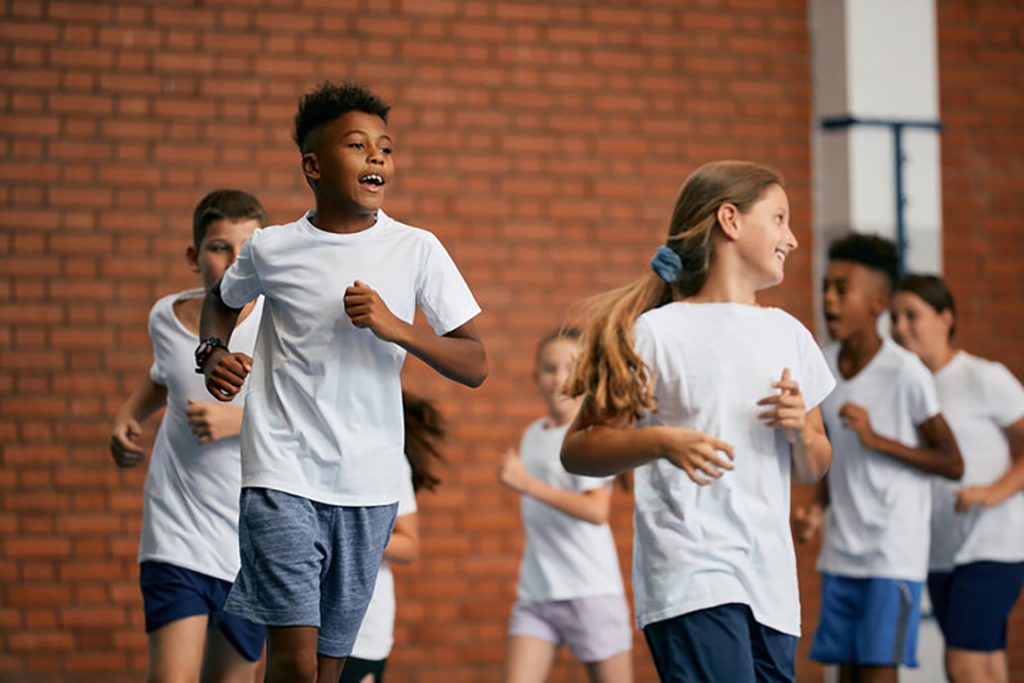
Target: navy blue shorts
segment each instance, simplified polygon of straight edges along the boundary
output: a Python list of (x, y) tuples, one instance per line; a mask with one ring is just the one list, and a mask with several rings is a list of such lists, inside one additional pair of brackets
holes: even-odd
[(644, 631), (661, 683), (790, 683), (795, 680), (795, 663), (797, 638), (757, 623), (749, 607), (743, 604), (727, 604), (682, 615), (645, 626)]
[(351, 656), (346, 659), (345, 664), (340, 677), (338, 683), (363, 683), (368, 675), (372, 683), (382, 683), (384, 678), (384, 673), (388, 659), (380, 660), (368, 660), (356, 658)]
[(917, 666), (916, 652), (920, 619), (920, 601), (923, 582), (885, 578), (857, 578), (823, 574), (820, 618), (810, 652), (811, 659), (826, 664), (850, 663), (873, 666)]
[(340, 659), (349, 656), (373, 593), (384, 549), (390, 538), (398, 503), (378, 506), (353, 507), (329, 505), (275, 490), (260, 488), (244, 488), (241, 493), (239, 527), (241, 569), (228, 597), (226, 609), (234, 614), (271, 627), (309, 626), (318, 628), (318, 654)]
[(952, 572), (932, 572), (928, 578), (928, 588), (936, 618), (948, 647), (970, 651), (987, 652), (1005, 650), (1007, 643), (1007, 624), (1010, 613), (1024, 585), (1024, 563), (1008, 563), (989, 561), (979, 561), (955, 567)]
[(175, 621), (192, 616), (209, 615), (211, 624), (219, 628), (231, 645), (246, 659), (255, 662), (262, 656), (265, 636), (265, 630), (263, 626), (225, 612), (223, 608), (231, 586), (230, 582), (167, 563), (146, 561), (140, 564), (140, 584), (143, 600), (147, 634)]

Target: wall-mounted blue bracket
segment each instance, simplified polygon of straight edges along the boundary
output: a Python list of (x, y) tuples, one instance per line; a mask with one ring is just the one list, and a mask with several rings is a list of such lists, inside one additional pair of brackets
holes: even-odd
[(850, 116), (821, 118), (821, 126), (826, 131), (835, 131), (844, 130), (857, 126), (883, 127), (891, 130), (893, 136), (896, 213), (896, 241), (899, 249), (901, 274), (906, 272), (906, 259), (907, 243), (905, 210), (906, 200), (904, 177), (905, 156), (903, 150), (903, 130), (909, 128), (925, 129), (942, 131), (942, 123), (938, 121), (861, 118)]

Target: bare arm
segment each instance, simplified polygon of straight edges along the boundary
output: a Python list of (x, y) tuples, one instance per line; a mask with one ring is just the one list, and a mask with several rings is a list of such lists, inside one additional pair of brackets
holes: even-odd
[(856, 431), (861, 442), (866, 448), (880, 452), (919, 470), (954, 480), (960, 479), (963, 474), (963, 461), (959, 448), (951, 431), (943, 416), (939, 413), (918, 425), (926, 446), (918, 448), (907, 446), (895, 440), (876, 434), (871, 426), (869, 415), (863, 407), (848, 402), (839, 411), (847, 427)]
[(524, 495), (530, 496), (565, 514), (596, 525), (601, 525), (607, 522), (610, 512), (612, 491), (610, 486), (604, 486), (585, 492), (569, 491), (553, 486), (531, 476), (515, 451), (510, 449), (506, 454), (499, 471), (499, 482)]
[(409, 513), (396, 518), (392, 534), (384, 551), (383, 558), (390, 562), (405, 564), (414, 562), (419, 557), (419, 540), (418, 521), (416, 513)]
[[(695, 430), (663, 426), (634, 427), (629, 419), (621, 418), (602, 420), (596, 417), (588, 397), (570, 427), (562, 445), (561, 462), (568, 472), (591, 476), (612, 476), (660, 458), (665, 458), (685, 471), (694, 482), (703, 485), (711, 482), (697, 474), (698, 471), (712, 478), (722, 477), (722, 470), (731, 470), (732, 447), (724, 441)], [(719, 456), (718, 452), (724, 453), (728, 460)]]
[[(231, 353), (225, 349), (219, 349), (207, 359), (204, 367), (207, 389), (218, 401), (228, 402), (240, 391), (246, 377), (251, 370), (252, 359), (243, 353)], [(225, 342), (230, 338), (242, 309), (232, 308), (223, 302), (220, 291), (221, 283), (219, 280), (207, 293), (203, 303), (200, 320), (200, 340), (215, 337)]]
[(136, 387), (119, 409), (115, 417), (110, 440), (111, 456), (120, 467), (132, 467), (140, 463), (144, 454), (143, 450), (136, 440), (142, 433), (140, 425), (154, 413), (166, 405), (167, 391), (166, 387), (154, 383), (147, 372), (140, 380)]
[(1012, 463), (1010, 468), (996, 481), (986, 486), (973, 486), (962, 489), (958, 494), (957, 509), (961, 511), (966, 511), (975, 507), (995, 507), (1013, 495), (1024, 490), (1024, 417), (1004, 429), (1009, 444)]
[(364, 283), (357, 281), (344, 294), (345, 310), (355, 326), (369, 329), (382, 340), (396, 343), (446, 377), (467, 386), (477, 387), (482, 384), (489, 372), (485, 350), (472, 319), (443, 336), (435, 335), (432, 330), (416, 327), (396, 317), (376, 291)]

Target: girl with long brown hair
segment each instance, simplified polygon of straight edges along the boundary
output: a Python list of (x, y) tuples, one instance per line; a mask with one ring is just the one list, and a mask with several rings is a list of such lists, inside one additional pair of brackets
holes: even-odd
[(794, 548), (789, 526), (790, 474), (807, 483), (822, 477), (830, 462), (831, 451), (817, 406), (835, 385), (817, 344), (805, 327), (783, 310), (758, 306), (756, 293), (781, 283), (787, 258), (798, 246), (789, 226), (789, 204), (778, 173), (749, 162), (723, 161), (703, 165), (688, 178), (677, 199), (666, 242), (656, 250), (650, 275), (591, 301), (582, 357), (569, 383), (569, 393), (585, 396), (581, 412), (569, 429), (561, 456), (568, 471), (600, 477), (635, 468), (634, 592), (637, 622), (643, 628), (662, 681), (714, 680), (736, 682), (793, 681), (800, 620)]

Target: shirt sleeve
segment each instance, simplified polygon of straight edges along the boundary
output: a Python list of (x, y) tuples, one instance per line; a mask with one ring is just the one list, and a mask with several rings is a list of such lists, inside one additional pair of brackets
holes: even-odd
[(985, 396), (997, 424), (1002, 428), (1008, 427), (1024, 417), (1024, 388), (1014, 375), (1002, 363), (991, 363), (984, 384)]
[(809, 411), (821, 404), (835, 388), (836, 383), (828, 364), (820, 348), (812, 335), (802, 324), (797, 321), (798, 326), (800, 367), (794, 371), (799, 374), (793, 377), (798, 383), (805, 402), (805, 407)]
[(149, 315), (147, 328), (151, 344), (153, 360), (149, 372), (149, 377), (154, 384), (162, 386), (167, 386), (168, 381), (166, 363), (162, 362), (161, 346), (159, 343), (160, 335), (162, 334), (160, 316), (160, 301), (151, 310)]
[(917, 427), (941, 412), (933, 375), (916, 356), (911, 356), (904, 368), (901, 379), (904, 396), (904, 404), (908, 410), (913, 424)]
[(259, 276), (256, 259), (256, 251), (262, 230), (258, 228), (242, 245), (237, 260), (225, 272), (221, 281), (220, 291), (222, 300), (227, 306), (237, 309), (242, 307), (263, 293), (262, 283)]
[(427, 247), (417, 293), (417, 305), (423, 312), (429, 324), (438, 335), (444, 335), (461, 326), (479, 314), (481, 310), (464, 279), (448, 253), (438, 239), (428, 232)]

